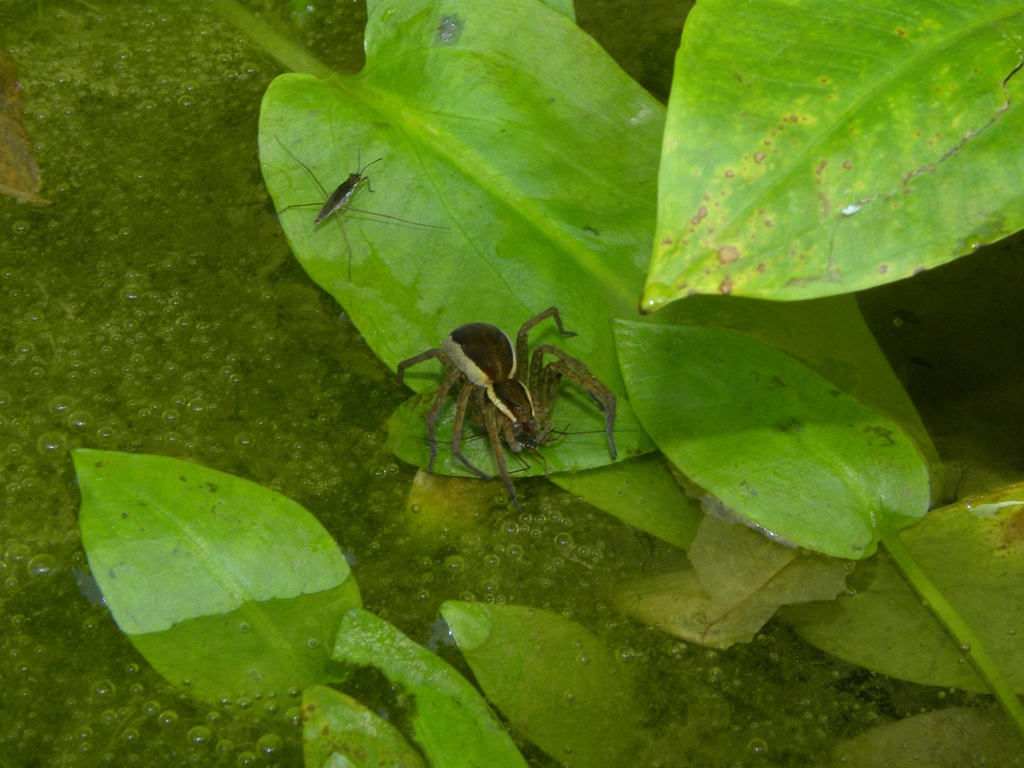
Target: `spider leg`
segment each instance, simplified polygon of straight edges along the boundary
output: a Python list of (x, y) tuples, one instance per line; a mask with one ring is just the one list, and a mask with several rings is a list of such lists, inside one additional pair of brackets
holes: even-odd
[(427, 470), (428, 474), (431, 473), (437, 456), (436, 431), (436, 421), (444, 400), (452, 386), (461, 378), (465, 378), (463, 373), (457, 369), (450, 372), (442, 384), (425, 419), (431, 456)]
[(522, 509), (513, 484), (509, 475), (498, 426), (496, 422), (496, 407), (488, 401), (484, 406), (484, 421), (501, 477), (506, 487), (510, 498), (517, 509)]
[[(534, 389), (536, 406), (539, 411), (547, 415), (550, 411), (563, 374), (556, 367), (543, 365), (543, 350), (539, 348), (535, 352), (531, 365), (531, 380)], [(539, 350), (540, 354), (536, 354)]]
[[(550, 317), (554, 318), (560, 335), (567, 337), (577, 336), (575, 332), (565, 330), (557, 307), (552, 306), (525, 322), (520, 328), (517, 334), (516, 352), (517, 360), (525, 367), (528, 351), (528, 334), (534, 327), (544, 320)], [(522, 375), (516, 375), (520, 380), (526, 383)]]
[[(561, 377), (565, 376), (587, 391), (589, 395), (603, 406), (606, 414), (606, 431), (612, 458), (617, 458), (617, 451), (614, 441), (614, 423), (616, 415), (617, 398), (581, 361), (571, 356), (554, 346), (544, 344), (535, 348), (531, 362), (531, 380), (539, 377), (538, 394), (547, 401), (541, 403), (542, 408), (549, 407)], [(544, 366), (543, 361), (544, 354), (550, 354), (558, 359)]]
[(465, 416), (470, 397), (474, 394), (479, 394), (482, 390), (467, 380), (460, 391), (457, 404), (451, 444), (451, 451), (464, 465), (483, 479), (492, 479), (490, 475), (486, 474), (470, 462), (461, 451), (461, 438)]
[(450, 371), (453, 367), (449, 364), (447, 354), (440, 348), (432, 348), (399, 363), (396, 372), (397, 384), (403, 384), (405, 370), (410, 367), (426, 360), (435, 358), (439, 358), (444, 366)]

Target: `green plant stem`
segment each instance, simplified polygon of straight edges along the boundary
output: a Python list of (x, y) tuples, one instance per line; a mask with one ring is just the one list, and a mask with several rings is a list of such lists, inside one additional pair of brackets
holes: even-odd
[(987, 653), (980, 639), (924, 572), (904, 545), (895, 531), (883, 535), (881, 540), (894, 561), (910, 584), (925, 601), (929, 608), (968, 656), (980, 675), (1024, 737), (1024, 709), (1019, 698), (1008, 682), (1006, 676)]
[(333, 70), (290, 40), (280, 34), (273, 28), (256, 17), (248, 10), (233, 0), (210, 0), (210, 7), (226, 21), (234, 25), (254, 43), (260, 47), (287, 69), (294, 72), (302, 72), (324, 79), (334, 74)]

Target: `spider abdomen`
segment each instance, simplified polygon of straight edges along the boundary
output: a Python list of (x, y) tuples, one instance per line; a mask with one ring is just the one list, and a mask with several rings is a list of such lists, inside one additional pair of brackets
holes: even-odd
[(471, 383), (477, 386), (487, 386), (495, 382), (510, 379), (516, 372), (516, 354), (510, 339), (505, 333), (495, 326), (484, 323), (469, 323), (456, 329), (444, 340), (443, 349), (458, 369), (464, 372)]

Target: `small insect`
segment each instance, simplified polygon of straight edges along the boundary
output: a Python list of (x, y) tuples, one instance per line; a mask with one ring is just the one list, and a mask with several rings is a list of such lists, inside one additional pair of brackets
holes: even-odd
[[(520, 505), (508, 471), (501, 440), (516, 454), (524, 450), (534, 453), (552, 432), (549, 415), (560, 380), (564, 375), (587, 391), (605, 409), (607, 437), (612, 458), (618, 458), (613, 435), (617, 401), (615, 395), (579, 360), (550, 344), (537, 345), (527, 366), (529, 332), (544, 319), (553, 318), (561, 335), (568, 338), (577, 334), (565, 330), (557, 308), (551, 307), (526, 321), (519, 329), (514, 347), (509, 337), (497, 327), (484, 323), (471, 323), (452, 330), (440, 348), (429, 349), (398, 364), (397, 383), (402, 384), (406, 368), (436, 357), (448, 372), (425, 419), (430, 449), (428, 472), (432, 471), (437, 456), (436, 421), (445, 399), (455, 385), (459, 385), (450, 451), (468, 468), (483, 479), (492, 478), (470, 462), (461, 451), (462, 431), (467, 410), (471, 408), (474, 420), (485, 427), (501, 477), (516, 508)], [(545, 354), (558, 358), (545, 365)]]
[[(275, 137), (281, 146), (298, 165), (302, 167), (326, 198), (313, 223), (314, 227), (318, 226), (333, 213), (337, 214), (336, 218), (344, 239), (348, 256), (348, 278), (352, 280), (352, 251), (342, 219), (341, 213), (354, 212), (379, 217), (415, 227), (434, 229), (446, 229), (448, 228), (408, 220), (386, 214), (350, 207), (349, 203), (358, 189), (365, 184), (369, 192), (373, 192), (369, 178), (365, 174), (366, 169), (384, 159), (379, 158), (359, 167), (357, 172), (352, 173), (329, 195), (311, 169), (294, 155), (280, 139)], [(287, 206), (277, 213), (277, 217), (291, 208), (319, 205), (321, 203), (301, 203)], [(357, 162), (361, 162), (361, 158), (357, 158)]]

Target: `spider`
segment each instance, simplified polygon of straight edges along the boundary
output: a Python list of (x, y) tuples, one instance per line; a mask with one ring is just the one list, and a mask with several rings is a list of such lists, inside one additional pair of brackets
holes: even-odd
[[(528, 333), (544, 319), (553, 318), (561, 335), (569, 338), (577, 334), (565, 330), (557, 308), (551, 307), (525, 322), (519, 329), (514, 349), (509, 336), (495, 326), (484, 323), (472, 323), (461, 326), (450, 333), (440, 348), (432, 348), (399, 363), (396, 378), (401, 385), (406, 368), (437, 357), (448, 372), (425, 419), (430, 447), (430, 460), (427, 471), (432, 472), (437, 454), (436, 421), (446, 396), (455, 385), (460, 384), (450, 450), (467, 468), (484, 479), (492, 478), (470, 462), (461, 452), (461, 435), (467, 410), (471, 407), (474, 420), (486, 429), (500, 474), (510, 498), (518, 510), (520, 505), (507, 468), (502, 441), (516, 454), (525, 449), (533, 454), (551, 432), (549, 413), (561, 378), (565, 376), (587, 391), (595, 401), (603, 405), (606, 416), (606, 432), (612, 459), (618, 458), (613, 435), (617, 401), (614, 394), (579, 360), (550, 344), (539, 345), (533, 351), (528, 370), (525, 365), (528, 355)], [(544, 365), (545, 354), (558, 358)]]

